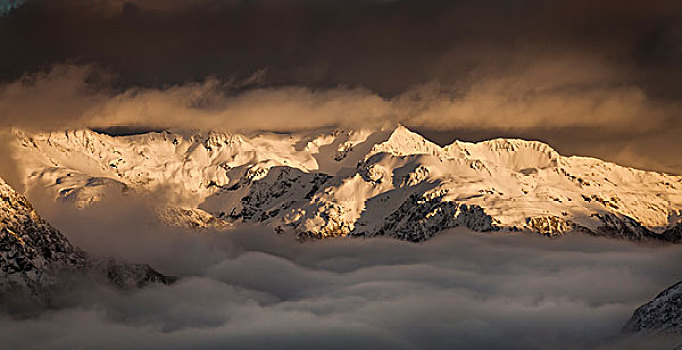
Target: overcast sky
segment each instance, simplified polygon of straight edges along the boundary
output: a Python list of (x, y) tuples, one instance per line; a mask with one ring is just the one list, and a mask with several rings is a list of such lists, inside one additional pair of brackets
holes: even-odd
[(0, 55), (0, 120), (1, 124), (50, 128), (101, 125), (188, 125), (208, 128), (283, 129), (330, 125), (352, 126), (400, 122), (415, 127), (438, 143), (450, 143), (453, 139), (476, 140), (497, 136), (537, 139), (550, 143), (562, 153), (595, 156), (632, 166), (682, 174), (680, 99), (682, 95), (682, 4), (678, 1), (491, 1), (395, 1), (191, 0), (173, 1), (151, 0), (71, 0), (51, 1), (31, 0), (18, 3), (0, 19), (0, 42), (6, 54)]

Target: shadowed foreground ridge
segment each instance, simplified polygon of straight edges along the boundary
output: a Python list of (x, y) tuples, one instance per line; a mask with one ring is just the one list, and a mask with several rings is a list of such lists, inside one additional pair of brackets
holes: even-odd
[(673, 334), (682, 335), (682, 281), (666, 289), (655, 297), (653, 300), (635, 310), (632, 317), (623, 328), (623, 331), (627, 333), (642, 333), (649, 334), (654, 333)]
[(174, 282), (174, 278), (163, 275), (147, 265), (122, 263), (113, 259), (104, 259), (94, 258), (70, 243), (65, 236), (40, 217), (25, 198), (0, 179), (0, 307), (12, 311), (28, 309), (33, 305), (55, 306), (54, 297), (71, 286), (83, 283), (84, 278), (92, 282), (99, 282), (123, 289), (137, 288), (156, 283), (166, 284)]

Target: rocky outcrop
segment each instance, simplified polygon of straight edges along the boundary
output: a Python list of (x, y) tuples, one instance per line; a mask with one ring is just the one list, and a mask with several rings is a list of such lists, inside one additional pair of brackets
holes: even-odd
[(659, 237), (663, 240), (674, 243), (678, 243), (682, 242), (682, 223), (679, 223), (675, 225), (666, 229), (664, 232), (659, 235)]
[(39, 285), (51, 284), (54, 276), (61, 270), (85, 270), (90, 264), (86, 253), (72, 246), (62, 234), (42, 219), (35, 211), (25, 198), (16, 192), (0, 179), (0, 287), (13, 289), (23, 287), (34, 289)]
[(40, 217), (25, 198), (0, 179), (0, 309), (8, 310), (26, 309), (28, 305), (36, 305), (53, 306), (55, 293), (70, 289), (69, 285), (82, 283), (84, 278), (100, 281), (115, 287), (128, 289), (152, 283), (161, 283), (165, 284), (173, 282), (174, 278), (163, 275), (147, 265), (128, 264), (112, 259), (96, 259), (71, 244), (65, 236)]
[(602, 223), (593, 228), (578, 226), (575, 228), (581, 232), (596, 236), (601, 236), (639, 242), (644, 241), (679, 243), (682, 239), (682, 224), (678, 224), (665, 230), (661, 233), (657, 233), (644, 227), (637, 221), (629, 217), (610, 214), (602, 214), (596, 213), (591, 215)]
[(170, 207), (166, 207), (157, 211), (157, 215), (160, 221), (170, 226), (178, 227), (198, 231), (203, 231), (209, 229), (226, 229), (233, 226), (230, 223), (220, 218), (214, 216), (200, 209), (194, 208), (189, 209), (185, 208)]
[(123, 263), (117, 260), (109, 258), (92, 259), (91, 270), (97, 277), (104, 276), (106, 282), (120, 289), (128, 290), (142, 288), (149, 285), (158, 284), (170, 284), (176, 281), (177, 277), (163, 275), (150, 266), (145, 264), (137, 264)]
[(384, 219), (383, 223), (378, 229), (370, 231), (355, 230), (351, 235), (368, 237), (375, 236), (387, 236), (415, 242), (427, 240), (445, 229), (461, 226), (477, 231), (491, 231), (499, 229), (494, 225), (494, 219), (485, 213), (483, 209), (479, 207), (442, 200), (444, 194), (436, 192), (423, 195), (412, 195), (396, 210)]
[(539, 217), (530, 217), (526, 219), (526, 227), (532, 231), (540, 233), (544, 235), (550, 236), (559, 235), (564, 233), (574, 228), (574, 224), (570, 220), (566, 220), (562, 218), (554, 216), (543, 216)]
[(679, 282), (665, 290), (658, 295), (651, 301), (635, 310), (632, 316), (623, 328), (624, 332), (632, 334), (648, 334), (657, 333), (682, 335), (682, 282)]

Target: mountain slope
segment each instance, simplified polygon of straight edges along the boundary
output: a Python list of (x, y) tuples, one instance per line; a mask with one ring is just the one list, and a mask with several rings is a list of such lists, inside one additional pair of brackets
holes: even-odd
[(142, 286), (148, 283), (169, 283), (173, 279), (162, 275), (146, 265), (125, 264), (111, 259), (94, 259), (85, 252), (75, 247), (58, 231), (42, 219), (23, 196), (15, 191), (0, 178), (0, 302), (2, 308), (15, 308), (14, 302), (22, 303), (28, 301), (49, 304), (54, 290), (68, 288), (65, 283), (87, 276), (96, 280), (101, 280), (120, 288), (133, 288)]
[(35, 290), (38, 286), (56, 282), (52, 280), (61, 269), (84, 270), (89, 266), (88, 256), (83, 252), (73, 247), (63, 235), (40, 218), (23, 196), (18, 194), (0, 179), (0, 289), (4, 290), (25, 287)]
[(542, 142), (511, 139), (497, 139), (478, 143), (456, 142), (443, 148), (400, 125), (393, 129), (371, 130), (323, 130), (304, 133), (246, 135), (223, 132), (168, 131), (115, 137), (89, 130), (43, 133), (16, 132), (24, 177), (29, 188), (51, 189), (57, 199), (83, 206), (104, 199), (110, 190), (131, 193), (164, 193), (168, 208), (159, 208), (162, 213), (178, 213), (175, 219), (164, 218), (181, 226), (184, 220), (191, 220), (186, 226), (212, 225), (209, 214), (222, 222), (256, 221), (306, 236), (323, 237), (341, 235), (387, 235), (415, 241), (426, 239), (449, 227), (465, 226), (478, 231), (529, 230), (551, 235), (571, 230), (631, 240), (658, 240), (679, 242), (682, 205), (682, 177), (632, 169), (591, 158), (562, 156)]
[(654, 333), (677, 334), (682, 334), (682, 282), (679, 282), (662, 292), (651, 301), (636, 310), (631, 318), (624, 327), (623, 331), (629, 333)]

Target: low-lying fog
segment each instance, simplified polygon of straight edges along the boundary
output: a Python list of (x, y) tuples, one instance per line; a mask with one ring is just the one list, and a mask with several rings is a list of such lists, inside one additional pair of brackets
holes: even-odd
[(94, 254), (113, 256), (133, 262), (148, 263), (164, 273), (185, 276), (173, 286), (156, 286), (129, 293), (102, 290), (73, 291), (81, 306), (46, 312), (40, 317), (21, 320), (0, 317), (0, 338), (5, 348), (189, 349), (266, 348), (408, 348), (488, 349), (639, 348), (674, 348), (682, 339), (626, 339), (618, 332), (636, 308), (682, 277), (682, 246), (647, 246), (579, 235), (551, 239), (531, 234), (489, 234), (452, 230), (420, 245), (388, 239), (340, 239), (300, 242), (266, 228), (253, 228), (222, 232), (189, 232), (157, 225), (146, 206), (126, 201), (121, 204), (100, 204), (84, 211), (37, 202), (38, 210), (76, 244)]

